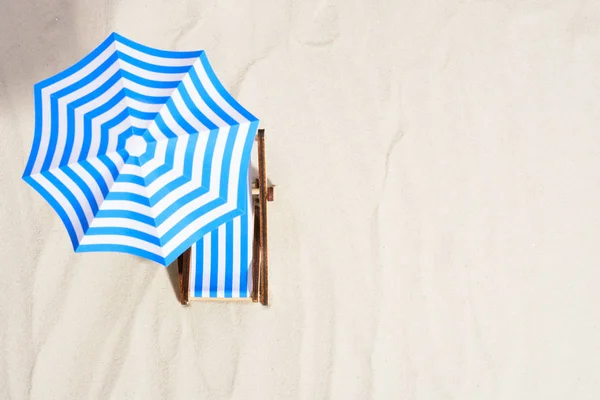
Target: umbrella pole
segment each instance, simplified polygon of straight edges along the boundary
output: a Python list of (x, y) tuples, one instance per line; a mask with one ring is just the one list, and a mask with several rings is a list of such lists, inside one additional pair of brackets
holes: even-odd
[(259, 197), (260, 225), (259, 229), (260, 237), (260, 262), (259, 291), (260, 304), (268, 306), (268, 258), (267, 229), (267, 186), (266, 163), (265, 146), (264, 129), (259, 129), (257, 137), (258, 142), (259, 186)]

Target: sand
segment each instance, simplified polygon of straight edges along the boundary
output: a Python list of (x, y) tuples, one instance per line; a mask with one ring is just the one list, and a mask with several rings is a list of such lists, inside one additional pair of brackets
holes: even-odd
[[(598, 399), (600, 392), (600, 160), (600, 4), (586, 0), (522, 1), (296, 1), (2, 0), (0, 10), (0, 399), (332, 399), (505, 400)], [(185, 308), (178, 305), (168, 268), (124, 254), (75, 254), (57, 214), (21, 178), (33, 137), (33, 84), (66, 68), (86, 54), (113, 30), (159, 49), (205, 49), (223, 83), (267, 128), (269, 179), (277, 185), (275, 202), (270, 205), (271, 306), (209, 302)]]

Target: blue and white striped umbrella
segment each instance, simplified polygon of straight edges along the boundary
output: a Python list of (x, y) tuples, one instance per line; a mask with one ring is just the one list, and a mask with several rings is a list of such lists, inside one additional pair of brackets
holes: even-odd
[(152, 49), (113, 33), (89, 55), (68, 69), (35, 85), (35, 134), (31, 152), (23, 178), (50, 203), (63, 221), (76, 251), (115, 251), (133, 254), (167, 265), (208, 232), (246, 212), (250, 153), (259, 122), (229, 94), (218, 80), (203, 51), (177, 52)]

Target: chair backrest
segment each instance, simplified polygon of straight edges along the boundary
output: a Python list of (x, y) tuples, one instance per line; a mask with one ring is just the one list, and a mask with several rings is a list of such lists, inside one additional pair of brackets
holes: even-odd
[(254, 233), (254, 210), (252, 196), (252, 186), (249, 180), (247, 198), (247, 212), (222, 225), (207, 234), (191, 247), (189, 291), (189, 299), (250, 299), (252, 292), (252, 268)]

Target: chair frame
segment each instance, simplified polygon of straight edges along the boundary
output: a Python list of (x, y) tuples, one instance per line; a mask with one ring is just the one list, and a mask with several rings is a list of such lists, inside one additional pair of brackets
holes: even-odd
[[(252, 189), (254, 212), (254, 230), (252, 272), (252, 290), (250, 298), (252, 302), (260, 302), (264, 306), (269, 305), (268, 286), (268, 250), (267, 211), (267, 202), (274, 201), (274, 187), (268, 185), (266, 169), (265, 130), (259, 129), (255, 138), (258, 152), (258, 178), (253, 182)], [(225, 299), (203, 298), (190, 298), (189, 292), (191, 254), (191, 248), (189, 248), (177, 258), (177, 264), (179, 280), (179, 300), (182, 305), (188, 305), (191, 300), (225, 300)], [(226, 299), (229, 300), (246, 300), (244, 299)]]

